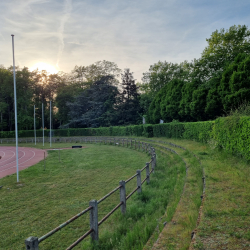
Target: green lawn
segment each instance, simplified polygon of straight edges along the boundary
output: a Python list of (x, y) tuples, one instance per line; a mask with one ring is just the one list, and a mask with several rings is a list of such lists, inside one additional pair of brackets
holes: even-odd
[[(147, 154), (126, 148), (95, 144), (85, 144), (86, 148), (61, 150), (60, 154), (61, 162), (59, 162), (59, 151), (50, 151), (46, 161), (46, 171), (42, 162), (20, 172), (20, 183), (16, 184), (16, 174), (0, 179), (0, 186), (4, 186), (0, 191), (0, 222), (1, 226), (0, 243), (0, 249), (25, 249), (24, 240), (30, 236), (40, 237), (89, 206), (89, 200), (100, 198), (118, 186), (120, 180), (125, 180), (135, 174), (137, 169), (141, 169), (150, 158)], [(119, 210), (100, 226), (100, 243), (97, 249), (142, 249), (144, 245), (156, 227), (159, 219), (164, 213), (167, 206), (171, 201), (171, 197), (175, 196), (175, 189), (176, 183), (182, 187), (185, 174), (185, 166), (177, 159), (173, 159), (167, 155), (159, 156), (157, 168), (151, 179), (151, 183), (143, 186), (143, 193), (139, 195), (135, 194), (128, 202), (126, 215), (122, 216)], [(89, 215), (86, 214), (41, 243), (38, 249), (65, 249), (89, 229)], [(98, 206), (98, 212), (99, 220), (119, 202), (119, 191)], [(87, 239), (74, 249), (90, 249), (89, 239)], [(136, 180), (132, 180), (126, 187), (127, 194), (136, 187)], [(59, 143), (52, 146), (68, 147), (70, 144)], [(33, 145), (24, 143), (19, 146), (31, 146)], [(49, 148), (49, 144), (45, 144), (45, 148)], [(143, 173), (143, 180), (146, 174)], [(43, 148), (39, 144), (37, 147)]]
[[(195, 154), (199, 159), (205, 172), (206, 182), (206, 187), (205, 198), (200, 221), (197, 231), (196, 237), (191, 247), (180, 248), (176, 247), (176, 241), (181, 242), (186, 241), (187, 236), (191, 241), (190, 235), (178, 234), (168, 241), (172, 244), (172, 248), (164, 247), (159, 249), (185, 249), (208, 250), (215, 249), (221, 250), (225, 249), (236, 250), (246, 250), (250, 249), (250, 187), (250, 163), (239, 157), (227, 153), (220, 149), (216, 148), (211, 141), (207, 144), (199, 143), (194, 141), (174, 139), (158, 138), (157, 140), (174, 143), (184, 147)], [(178, 207), (175, 215), (181, 220), (185, 217), (178, 215)], [(190, 192), (186, 197), (192, 201), (190, 194), (194, 197), (193, 192)], [(166, 242), (169, 235), (169, 230), (162, 242)], [(187, 208), (186, 214), (190, 213)], [(181, 199), (185, 201), (185, 196)]]

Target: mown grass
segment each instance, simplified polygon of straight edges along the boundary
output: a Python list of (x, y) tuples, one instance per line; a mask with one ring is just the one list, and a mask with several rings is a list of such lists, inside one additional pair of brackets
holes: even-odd
[[(46, 170), (44, 170), (43, 161), (31, 167), (20, 172), (20, 183), (16, 184), (16, 174), (0, 179), (0, 186), (4, 186), (0, 191), (0, 221), (1, 225), (0, 244), (0, 249), (24, 249), (24, 239), (30, 236), (36, 236), (40, 237), (87, 207), (90, 200), (99, 199), (117, 186), (120, 180), (125, 180), (134, 174), (136, 169), (141, 169), (150, 158), (144, 153), (120, 147), (90, 144), (86, 144), (86, 148), (60, 151), (61, 162), (59, 162), (59, 151), (50, 151), (46, 161)], [(178, 175), (185, 172), (185, 168), (173, 163), (172, 159), (165, 156), (158, 156), (157, 171), (151, 177), (150, 185), (143, 185), (143, 193), (139, 195), (135, 194), (128, 202), (126, 215), (122, 216), (119, 210), (100, 226), (100, 239), (98, 247), (90, 244), (88, 239), (74, 249), (142, 249), (157, 225), (159, 219), (164, 213), (169, 202), (174, 195)], [(89, 229), (89, 215), (84, 215), (40, 244), (38, 249), (64, 249), (76, 240)], [(99, 220), (119, 202), (119, 194), (115, 194), (99, 205)], [(127, 194), (136, 187), (135, 180), (126, 186)], [(53, 147), (66, 147), (70, 144), (53, 144)], [(25, 143), (19, 146), (34, 146)], [(49, 144), (45, 144), (45, 148), (49, 148)], [(41, 144), (35, 147), (41, 148)]]
[(192, 245), (189, 249), (209, 250), (214, 249), (246, 250), (250, 248), (250, 239), (249, 235), (250, 229), (250, 164), (243, 159), (229, 154), (217, 148), (214, 148), (212, 144), (204, 144), (192, 141), (172, 139), (167, 139), (167, 141), (180, 145), (195, 153), (199, 158), (205, 170), (206, 182), (206, 192), (202, 216), (198, 229), (194, 245)]
[[(185, 165), (176, 157), (166, 157), (166, 155), (158, 154), (158, 162), (156, 170), (149, 185), (145, 187), (142, 194), (133, 197), (131, 202), (128, 206), (126, 215), (124, 217), (117, 213), (116, 221), (122, 222), (118, 225), (114, 225), (114, 231), (106, 230), (105, 235), (100, 240), (100, 245), (92, 249), (126, 249), (128, 250), (133, 249), (137, 250), (142, 249), (147, 242), (151, 234), (158, 228), (162, 229), (163, 226), (166, 219), (170, 220), (172, 216), (177, 204), (172, 202), (174, 200), (180, 198), (179, 186), (182, 185), (181, 190), (183, 187), (183, 181), (185, 174)], [(171, 206), (173, 212), (165, 216), (166, 207), (170, 206)], [(83, 249), (89, 249), (90, 245), (85, 244)]]
[[(189, 151), (174, 147), (168, 144), (160, 143), (166, 141), (167, 143), (167, 138), (156, 139), (152, 139), (152, 143), (156, 149), (160, 146), (163, 146), (175, 150), (178, 154), (179, 158), (186, 162), (187, 171), (187, 175), (185, 181), (185, 186), (182, 185), (181, 192), (182, 194), (181, 199), (175, 199), (175, 203), (179, 203), (176, 207), (172, 212), (171, 220), (167, 220), (167, 223), (156, 242), (149, 242), (145, 248), (145, 250), (150, 249), (188, 249), (191, 241), (191, 232), (195, 229), (198, 216), (199, 209), (201, 204), (202, 184), (202, 167), (198, 161)], [(170, 212), (171, 207), (167, 206), (166, 215)]]

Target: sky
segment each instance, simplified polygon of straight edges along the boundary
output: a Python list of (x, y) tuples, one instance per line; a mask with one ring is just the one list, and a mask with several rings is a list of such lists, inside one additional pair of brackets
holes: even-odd
[(14, 34), (15, 46), (15, 66), (32, 68), (39, 63), (43, 63), (44, 67), (49, 64), (56, 69), (67, 73), (71, 72), (75, 66), (87, 66), (96, 62), (104, 60), (115, 62), (120, 69), (130, 68), (136, 80), (140, 82), (143, 73), (149, 70), (149, 66), (160, 61), (165, 61), (175, 63), (179, 63), (185, 60), (190, 61), (199, 57), (207, 44), (206, 39), (210, 37), (212, 32), (235, 25), (250, 25), (250, 0), (129, 0), (123, 1), (117, 0), (6, 0), (0, 2), (0, 65), (7, 67), (13, 64), (11, 34)]

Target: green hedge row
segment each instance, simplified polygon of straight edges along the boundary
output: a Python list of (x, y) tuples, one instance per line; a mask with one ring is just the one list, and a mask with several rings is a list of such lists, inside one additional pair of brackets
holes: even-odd
[[(90, 128), (82, 128), (72, 129), (74, 128), (66, 129), (62, 129), (54, 130), (54, 136), (62, 137), (77, 136), (136, 136), (153, 137), (153, 126), (151, 125), (133, 125), (135, 126), (114, 127), (110, 127)], [(19, 132), (18, 130), (18, 138), (34, 137), (34, 131), (32, 130), (28, 130), (24, 131), (20, 130)], [(3, 131), (5, 132), (0, 132), (0, 138), (14, 138), (15, 136), (15, 132), (13, 131)], [(36, 132), (36, 136), (38, 137), (42, 137), (43, 135), (42, 130), (37, 130)], [(45, 137), (49, 136), (49, 130), (45, 130), (44, 133)]]
[[(143, 125), (108, 127), (95, 128), (63, 129), (54, 130), (54, 136), (62, 137), (77, 136), (132, 136), (155, 137), (159, 137), (176, 138), (194, 140), (202, 142), (208, 142), (209, 140), (214, 143), (215, 146), (218, 146), (231, 153), (239, 155), (250, 161), (250, 117), (245, 117), (231, 116), (233, 117), (219, 118), (214, 121), (181, 123), (175, 122), (163, 124), (149, 125)], [(4, 132), (0, 132), (0, 138), (15, 138), (15, 131), (6, 131)], [(34, 130), (29, 131), (19, 131), (19, 137), (34, 137)], [(42, 130), (37, 130), (37, 137), (42, 137)], [(49, 130), (45, 130), (45, 136), (49, 136)]]
[(211, 138), (211, 134), (214, 123), (214, 121), (207, 121), (205, 122), (200, 122), (178, 123), (174, 123), (158, 124), (153, 126), (153, 135), (156, 137), (179, 138), (182, 139), (189, 139), (198, 141), (202, 142), (206, 142)]
[[(195, 140), (205, 142), (210, 138), (210, 136), (214, 122), (194, 122), (192, 123), (171, 123), (151, 125), (144, 125), (124, 126), (92, 128), (62, 129), (54, 130), (54, 136), (62, 137), (77, 136), (132, 136), (155, 137), (180, 138)], [(21, 138), (34, 137), (34, 132), (35, 131), (31, 130), (22, 131), (18, 131), (18, 137)], [(0, 133), (0, 138), (15, 138), (15, 131), (5, 131)], [(42, 130), (36, 130), (36, 137), (43, 137)], [(44, 130), (45, 137), (49, 137), (49, 130)]]
[[(143, 125), (107, 127), (93, 128), (62, 129), (54, 130), (54, 136), (62, 137), (77, 136), (132, 136), (155, 137), (180, 138), (190, 139), (205, 142), (209, 139), (210, 134), (212, 130), (212, 126), (214, 122), (208, 122), (178, 123), (174, 122), (176, 123), (171, 123), (151, 125)], [(22, 138), (30, 137), (34, 137), (34, 130), (28, 130), (26, 131), (19, 131), (19, 137)], [(15, 131), (6, 131), (4, 132), (0, 132), (0, 138), (15, 138)], [(36, 130), (36, 137), (42, 137), (42, 130)], [(44, 134), (46, 137), (49, 136), (49, 130), (45, 130)]]
[(226, 151), (243, 157), (248, 160), (250, 160), (250, 117), (243, 117), (231, 116), (233, 117), (219, 118), (216, 120), (214, 125), (212, 134), (214, 141), (216, 145), (222, 148)]

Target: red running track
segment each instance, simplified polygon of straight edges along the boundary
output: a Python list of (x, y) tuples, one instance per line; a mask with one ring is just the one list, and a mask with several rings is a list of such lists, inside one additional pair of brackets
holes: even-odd
[[(45, 153), (45, 157), (47, 156), (47, 152), (45, 150), (33, 148), (23, 147), (18, 147), (18, 161), (19, 171), (20, 171), (29, 167), (37, 163), (43, 159), (44, 159), (44, 151)], [(0, 164), (0, 178), (16, 173), (16, 148), (14, 147), (0, 146), (0, 157), (1, 155)]]

